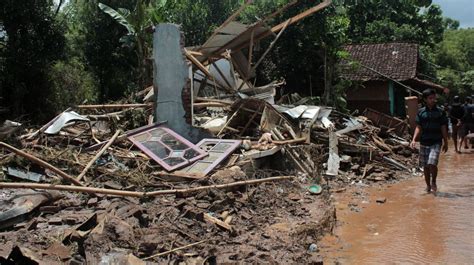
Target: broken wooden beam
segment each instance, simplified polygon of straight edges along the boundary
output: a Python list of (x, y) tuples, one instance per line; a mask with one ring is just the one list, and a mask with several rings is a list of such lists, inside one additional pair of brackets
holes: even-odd
[(228, 107), (231, 105), (229, 104), (225, 104), (217, 102), (202, 102), (198, 103), (193, 103), (193, 107), (196, 108), (214, 107), (221, 107), (223, 108)]
[(233, 230), (232, 229), (231, 225), (228, 224), (223, 221), (218, 219), (219, 218), (214, 217), (207, 213), (203, 215), (205, 216), (204, 217), (205, 221), (209, 222), (229, 231)]
[(317, 5), (285, 21), (273, 27), (271, 30), (274, 33), (278, 32), (289, 25), (291, 25), (313, 14), (318, 11), (323, 9), (330, 5), (333, 2), (330, 0), (324, 0), (324, 1)]
[(201, 48), (207, 45), (211, 39), (212, 39), (219, 34), (220, 30), (221, 30), (230, 23), (237, 18), (240, 14), (248, 5), (252, 4), (253, 0), (247, 0), (230, 16), (216, 29), (215, 29), (213, 33), (204, 44), (200, 46), (198, 50), (201, 50)]
[(117, 138), (121, 132), (121, 130), (117, 130), (110, 140), (107, 143), (107, 144), (102, 147), (98, 153), (94, 156), (92, 160), (89, 161), (89, 162), (79, 175), (78, 175), (76, 179), (79, 181), (84, 177), (86, 173), (92, 166), (96, 161), (98, 159), (102, 156), (105, 152), (114, 142)]
[[(136, 132), (139, 130), (146, 129), (142, 127), (140, 128), (138, 128), (124, 132), (123, 134), (119, 135), (115, 141), (116, 143), (121, 142), (128, 139), (128, 135)], [(88, 147), (84, 149), (87, 151), (91, 151), (100, 148), (106, 144), (107, 144), (108, 141), (103, 141)], [(160, 125), (165, 123), (167, 122), (158, 122), (148, 125), (150, 128), (156, 124)]]
[(197, 97), (196, 96), (195, 101), (200, 102), (212, 102), (225, 104), (230, 105), (232, 105), (234, 102), (226, 100), (216, 99), (201, 97)]
[(302, 138), (298, 138), (289, 140), (272, 140), (272, 144), (273, 143), (277, 145), (283, 145), (292, 144), (305, 143), (307, 139), (306, 137), (300, 137)]
[(153, 104), (151, 103), (143, 103), (141, 104), (111, 104), (91, 105), (79, 105), (75, 106), (75, 108), (80, 109), (117, 109), (136, 108), (143, 108), (152, 107)]
[(182, 189), (161, 190), (150, 192), (127, 191), (121, 190), (99, 188), (62, 185), (29, 183), (6, 183), (0, 182), (0, 188), (11, 189), (33, 189), (56, 190), (94, 194), (102, 194), (129, 197), (153, 197), (165, 195), (183, 195), (196, 192), (215, 189), (224, 189), (241, 186), (257, 184), (274, 181), (289, 180), (296, 178), (293, 176), (277, 176), (279, 177), (274, 177), (259, 179), (249, 180), (217, 185), (204, 186), (192, 188)]
[(209, 240), (203, 240), (198, 242), (197, 242), (180, 247), (167, 251), (160, 253), (155, 254), (151, 256), (144, 258), (143, 259), (143, 260), (147, 260), (158, 257), (173, 253), (174, 252), (188, 248), (194, 246), (201, 244)]
[(170, 173), (172, 172), (159, 171), (161, 172), (153, 172), (152, 175), (162, 177), (160, 176), (167, 177), (172, 177), (183, 178), (193, 180), (201, 179), (205, 177), (206, 176), (202, 174), (190, 173), (182, 173), (176, 172)]
[(218, 84), (224, 88), (226, 90), (230, 92), (233, 92), (232, 88), (228, 87), (224, 84), (223, 84), (216, 79), (202, 63), (197, 59), (186, 49), (184, 49), (185, 54), (188, 60), (190, 61), (200, 70), (210, 79), (217, 84)]
[(46, 168), (50, 170), (60, 176), (64, 179), (69, 181), (75, 185), (78, 186), (83, 186), (83, 184), (79, 181), (74, 178), (63, 171), (52, 165), (34, 156), (16, 148), (7, 144), (3, 142), (0, 142), (0, 147), (6, 148), (7, 149), (14, 153), (23, 157), (44, 168)]

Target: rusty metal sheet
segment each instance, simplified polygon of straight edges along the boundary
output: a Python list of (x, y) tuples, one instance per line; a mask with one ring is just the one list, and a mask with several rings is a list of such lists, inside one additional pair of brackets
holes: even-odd
[(193, 164), (179, 171), (185, 173), (191, 173), (204, 176), (210, 172), (230, 155), (240, 146), (241, 142), (240, 140), (234, 140), (212, 139), (203, 139), (196, 145), (200, 148), (210, 154), (209, 156), (197, 161)]
[(190, 164), (208, 155), (207, 153), (181, 136), (170, 129), (165, 127), (159, 127), (159, 125), (154, 125), (152, 126), (146, 126), (132, 134), (128, 134), (128, 139), (134, 143), (137, 147), (168, 171), (172, 171)]

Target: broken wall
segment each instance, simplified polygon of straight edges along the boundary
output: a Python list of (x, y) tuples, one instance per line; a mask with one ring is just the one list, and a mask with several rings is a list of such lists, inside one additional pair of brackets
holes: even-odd
[(190, 65), (188, 65), (184, 51), (184, 37), (178, 25), (167, 23), (156, 25), (153, 37), (154, 80), (154, 92), (156, 105), (155, 112), (155, 121), (167, 121), (167, 126), (190, 141), (196, 142), (207, 135), (201, 135), (201, 131), (191, 125), (192, 110), (191, 81), (190, 82), (191, 70)]

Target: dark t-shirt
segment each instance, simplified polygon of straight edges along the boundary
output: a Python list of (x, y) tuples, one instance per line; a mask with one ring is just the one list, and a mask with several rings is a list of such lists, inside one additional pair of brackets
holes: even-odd
[(420, 141), (421, 145), (429, 146), (435, 144), (442, 143), (443, 136), (442, 134), (441, 127), (448, 124), (447, 116), (444, 111), (439, 108), (436, 106), (430, 110), (428, 107), (424, 107), (419, 110), (416, 119), (416, 123), (422, 128), (421, 137)]
[(459, 120), (463, 118), (465, 113), (464, 107), (460, 104), (454, 104), (451, 106), (450, 113), (451, 118), (453, 118), (457, 120)]
[(465, 105), (464, 109), (465, 113), (464, 118), (464, 122), (467, 123), (471, 124), (474, 123), (474, 104), (467, 104), (469, 105)]

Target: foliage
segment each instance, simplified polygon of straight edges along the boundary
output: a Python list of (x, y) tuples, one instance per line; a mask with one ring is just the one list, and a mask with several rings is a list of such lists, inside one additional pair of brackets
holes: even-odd
[[(329, 105), (337, 105), (344, 93), (340, 91), (336, 92), (332, 87), (338, 83), (336, 64), (338, 54), (347, 40), (346, 31), (349, 21), (343, 9), (336, 5), (332, 5), (287, 28), (259, 69), (259, 83), (264, 84), (274, 80), (285, 79), (287, 84), (282, 93), (297, 92), (303, 95), (322, 95), (322, 102)], [(245, 12), (244, 18), (248, 20), (256, 17), (261, 18), (278, 9), (291, 1), (261, 1)], [(315, 1), (301, 1), (268, 24), (275, 25), (316, 5)], [(261, 47), (267, 47), (272, 38), (271, 37), (261, 43)], [(255, 54), (257, 59), (266, 50), (263, 48)]]
[(83, 103), (84, 101), (91, 102), (95, 102), (97, 97), (96, 92), (97, 85), (93, 76), (90, 72), (86, 71), (83, 63), (76, 58), (73, 58), (65, 61), (57, 61), (52, 67), (49, 76), (52, 83), (52, 89), (50, 99), (52, 104), (54, 104), (58, 110), (63, 110), (71, 106)]
[(43, 0), (33, 1), (25, 1), (3, 0), (0, 4), (0, 18), (4, 31), (6, 42), (2, 55), (3, 59), (2, 66), (0, 93), (4, 103), (9, 109), (9, 115), (15, 118), (23, 114), (29, 114), (29, 119), (47, 119), (55, 110), (55, 105), (47, 98), (51, 93), (51, 83), (47, 75), (55, 61), (63, 57), (65, 41), (64, 34), (64, 27), (57, 22), (53, 9), (52, 1)]
[(185, 35), (186, 45), (189, 46), (193, 46), (203, 44), (204, 42), (220, 24), (224, 22), (240, 5), (242, 1), (234, 0), (222, 0), (218, 1), (212, 0), (176, 0), (174, 1), (167, 1), (165, 8), (165, 14), (167, 21), (181, 25), (181, 27)]
[[(0, 4), (0, 95), (14, 117), (25, 113), (30, 114), (32, 119), (50, 118), (54, 112), (86, 100), (90, 102), (104, 102), (118, 99), (151, 83), (151, 73), (148, 62), (152, 40), (150, 26), (162, 22), (179, 23), (185, 35), (186, 46), (202, 45), (216, 28), (243, 4), (244, 0), (100, 0), (69, 0), (61, 10), (51, 0), (23, 1), (3, 0)], [(439, 83), (462, 95), (474, 93), (474, 29), (459, 29), (459, 22), (449, 18), (443, 18), (440, 8), (429, 0), (402, 0), (390, 1), (368, 0), (334, 0), (332, 5), (287, 28), (272, 50), (257, 70), (257, 85), (265, 85), (275, 80), (286, 79), (286, 85), (279, 94), (294, 92), (311, 96), (315, 101), (345, 109), (344, 94), (350, 83), (340, 78), (337, 62), (341, 59), (349, 59), (343, 49), (343, 44), (403, 41), (421, 43), (421, 67), (423, 74), (437, 78)], [(239, 18), (242, 23), (251, 24), (263, 18), (287, 4), (293, 0), (258, 0), (246, 8)], [(319, 3), (313, 0), (299, 0), (297, 4), (266, 22), (267, 25), (275, 25)], [(269, 36), (255, 46), (254, 58), (259, 58), (274, 38)]]
[(458, 94), (462, 96), (470, 95), (474, 93), (474, 29), (460, 29), (458, 30), (448, 30), (444, 35), (444, 40), (436, 46), (432, 58), (434, 59), (436, 72), (438, 79), (441, 84), (450, 88), (453, 94)]
[(137, 58), (138, 75), (139, 88), (143, 88), (147, 85), (151, 85), (151, 78), (150, 71), (147, 70), (147, 65), (146, 61), (149, 56), (151, 47), (150, 43), (151, 41), (150, 34), (148, 29), (152, 27), (154, 23), (159, 23), (163, 22), (160, 12), (166, 4), (166, 0), (157, 1), (153, 7), (153, 11), (148, 11), (151, 9), (150, 0), (136, 0), (135, 8), (131, 11), (125, 8), (119, 8), (116, 10), (103, 3), (99, 3), (99, 7), (101, 10), (127, 29), (127, 34), (120, 38), (120, 41), (129, 47), (134, 48)]
[[(99, 103), (122, 98), (127, 92), (136, 91), (139, 81), (138, 67), (136, 57), (136, 51), (131, 47), (124, 45), (119, 40), (129, 32), (111, 17), (100, 10), (96, 0), (91, 1), (87, 0), (71, 0), (67, 7), (67, 13), (70, 23), (74, 25), (68, 33), (73, 37), (74, 49), (78, 54), (85, 66), (85, 69), (93, 74), (97, 84), (97, 94)], [(122, 8), (132, 9), (134, 5), (134, 1), (120, 0), (100, 1), (113, 8), (124, 7)]]
[(349, 39), (354, 43), (372, 43), (402, 41), (406, 41), (413, 42), (431, 47), (442, 40), (445, 25), (443, 21), (442, 12), (438, 5), (431, 4), (431, 0), (405, 0), (389, 1), (367, 0), (344, 0), (344, 7), (347, 11), (350, 22), (348, 30)]

